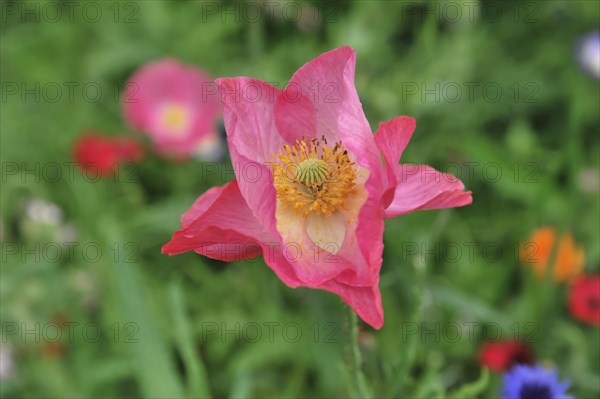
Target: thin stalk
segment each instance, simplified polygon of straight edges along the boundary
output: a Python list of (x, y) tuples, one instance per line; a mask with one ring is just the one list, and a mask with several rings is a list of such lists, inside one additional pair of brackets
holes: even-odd
[(361, 367), (362, 359), (358, 341), (358, 320), (356, 314), (352, 308), (348, 307), (349, 320), (350, 346), (351, 359), (350, 370), (350, 374), (353, 378), (356, 385), (356, 392), (360, 398), (372, 398), (367, 388), (366, 381)]

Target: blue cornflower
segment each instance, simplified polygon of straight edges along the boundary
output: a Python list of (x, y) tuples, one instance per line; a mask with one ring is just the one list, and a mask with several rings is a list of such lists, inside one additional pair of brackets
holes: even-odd
[(538, 365), (534, 366), (520, 365), (515, 365), (511, 370), (504, 374), (503, 380), (502, 399), (573, 399), (573, 397), (565, 394), (571, 383), (567, 381), (562, 382), (558, 380), (557, 371), (548, 370)]

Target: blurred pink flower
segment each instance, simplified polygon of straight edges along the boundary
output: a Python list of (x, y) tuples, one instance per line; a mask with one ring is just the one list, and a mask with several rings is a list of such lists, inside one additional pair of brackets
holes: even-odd
[(186, 157), (206, 152), (205, 146), (213, 146), (220, 141), (215, 124), (220, 115), (220, 102), (212, 79), (200, 69), (184, 65), (173, 59), (164, 59), (147, 64), (133, 74), (125, 88), (123, 99), (124, 118), (131, 127), (147, 134), (151, 137), (158, 152), (177, 157)]
[[(374, 136), (365, 117), (354, 85), (355, 51), (348, 47), (342, 47), (319, 56), (299, 69), (283, 91), (260, 80), (243, 77), (216, 80), (223, 98), (225, 126), (236, 179), (224, 186), (212, 188), (202, 195), (182, 217), (182, 227), (163, 248), (163, 252), (172, 255), (192, 250), (209, 257), (228, 261), (250, 258), (263, 254), (266, 262), (289, 287), (305, 286), (330, 291), (340, 296), (366, 322), (377, 329), (383, 325), (383, 313), (379, 288), (379, 273), (382, 262), (384, 219), (419, 210), (462, 206), (472, 203), (471, 192), (465, 192), (462, 181), (423, 165), (399, 165), (399, 160), (415, 128), (415, 120), (402, 115), (382, 124)], [(385, 158), (386, 166), (382, 164), (381, 155)]]

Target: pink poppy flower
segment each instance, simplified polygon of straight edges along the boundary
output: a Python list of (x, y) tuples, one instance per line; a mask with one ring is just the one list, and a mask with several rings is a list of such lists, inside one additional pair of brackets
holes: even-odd
[(163, 252), (173, 255), (192, 250), (209, 257), (227, 261), (250, 258), (263, 255), (268, 266), (290, 287), (304, 286), (326, 290), (337, 294), (366, 322), (377, 329), (383, 325), (383, 313), (379, 288), (379, 273), (382, 262), (384, 219), (419, 210), (462, 206), (472, 203), (471, 192), (465, 192), (463, 183), (456, 178), (423, 165), (399, 165), (399, 160), (415, 128), (415, 120), (402, 115), (382, 124), (374, 136), (365, 117), (354, 85), (355, 51), (348, 47), (341, 47), (322, 55), (300, 68), (293, 76), (285, 89), (281, 90), (262, 81), (245, 77), (217, 79), (224, 105), (224, 119), (236, 179), (223, 186), (213, 188), (204, 193), (182, 217), (182, 227), (163, 248)]
[(173, 59), (164, 59), (145, 65), (132, 76), (126, 86), (123, 98), (123, 108), (125, 121), (133, 128), (148, 134), (153, 141), (158, 152), (179, 157), (187, 157), (199, 153), (207, 153), (206, 146), (213, 147), (220, 142), (215, 123), (220, 114), (220, 100), (211, 78), (204, 72), (196, 68), (186, 66)]

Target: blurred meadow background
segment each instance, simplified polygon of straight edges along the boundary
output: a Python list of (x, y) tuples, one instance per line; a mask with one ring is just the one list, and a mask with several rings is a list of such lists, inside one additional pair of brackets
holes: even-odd
[[(124, 123), (121, 99), (127, 79), (146, 63), (169, 57), (201, 69), (213, 77), (252, 76), (282, 87), (297, 68), (325, 51), (347, 44), (357, 51), (356, 86), (371, 127), (400, 114), (417, 118), (417, 129), (402, 162), (425, 163), (458, 176), (473, 193), (473, 205), (450, 210), (418, 212), (387, 221), (381, 285), (386, 324), (379, 331), (361, 323), (359, 341), (368, 388), (374, 397), (419, 398), (493, 398), (499, 395), (501, 372), (482, 372), (481, 348), (487, 341), (518, 340), (528, 345), (537, 363), (557, 369), (561, 379), (570, 380), (575, 398), (597, 398), (600, 394), (600, 328), (575, 317), (569, 309), (570, 282), (537, 277), (523, 259), (523, 248), (536, 230), (547, 225), (557, 237), (572, 234), (575, 247), (583, 249), (586, 276), (600, 272), (599, 111), (598, 55), (582, 56), (585, 37), (600, 27), (600, 4), (594, 1), (254, 1), (250, 2), (150, 1), (2, 1), (1, 37), (1, 256), (0, 308), (2, 325), (0, 391), (2, 397), (171, 397), (349, 397), (353, 382), (345, 367), (349, 361), (347, 313), (338, 297), (324, 291), (287, 288), (259, 258), (226, 264), (191, 253), (169, 258), (159, 250), (180, 226), (180, 215), (208, 188), (226, 183), (234, 176), (226, 153), (216, 162), (201, 158), (175, 159), (154, 152), (149, 138)], [(143, 146), (144, 159), (121, 165), (113, 176), (98, 178), (73, 164), (74, 145), (85, 132), (127, 137)]]

